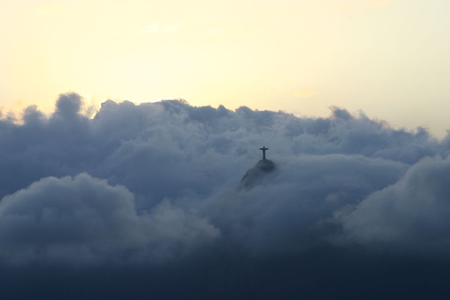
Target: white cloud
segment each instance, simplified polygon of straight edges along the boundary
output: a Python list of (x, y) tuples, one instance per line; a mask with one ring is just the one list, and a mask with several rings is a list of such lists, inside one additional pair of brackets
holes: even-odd
[(219, 28), (213, 27), (214, 28), (209, 28), (206, 32), (207, 35), (214, 35), (219, 34), (221, 30)]
[(391, 4), (395, 1), (393, 0), (371, 0), (368, 5), (370, 7), (375, 7), (386, 6)]
[(42, 16), (53, 16), (61, 14), (65, 10), (65, 6), (61, 4), (53, 3), (45, 3), (47, 4), (43, 4), (37, 7), (36, 12), (37, 15)]
[(181, 24), (162, 24), (158, 22), (155, 22), (148, 25), (147, 25), (140, 29), (127, 31), (122, 31), (118, 34), (142, 35), (151, 34), (167, 34), (174, 33), (178, 32), (181, 28)]

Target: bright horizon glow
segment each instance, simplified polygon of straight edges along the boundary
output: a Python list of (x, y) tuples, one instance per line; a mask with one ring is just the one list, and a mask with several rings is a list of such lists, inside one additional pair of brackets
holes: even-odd
[(450, 110), (450, 56), (450, 17), (450, 2), (443, 0), (332, 0), (310, 1), (303, 0), (259, 1), (254, 0), (218, 2), (202, 0), (187, 1), (177, 0), (130, 1), (80, 0), (43, 1), (37, 0), (7, 0), (0, 3), (0, 37), (2, 44), (0, 60), (0, 105), (4, 111), (21, 109), (34, 103), (47, 112), (52, 111), (58, 94), (72, 91), (78, 93), (97, 105), (106, 99), (121, 100), (127, 99), (136, 103), (157, 101), (161, 99), (182, 98), (195, 105), (225, 106), (231, 110), (243, 105), (255, 109), (281, 110), (299, 115), (314, 116), (328, 116), (330, 106), (339, 106), (353, 113), (361, 110), (371, 117), (385, 120), (394, 126), (412, 129), (418, 126), (425, 127), (442, 139), (450, 125), (446, 112)]

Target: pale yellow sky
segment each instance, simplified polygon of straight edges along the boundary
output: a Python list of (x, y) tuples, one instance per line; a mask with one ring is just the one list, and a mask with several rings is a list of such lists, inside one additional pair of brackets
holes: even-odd
[(108, 98), (119, 100), (128, 99), (136, 103), (171, 98), (184, 98), (194, 105), (224, 105), (230, 109), (243, 105), (259, 109), (281, 110), (307, 116), (327, 116), (331, 105), (347, 108), (351, 112), (362, 110), (371, 117), (383, 119), (395, 126), (413, 127), (424, 126), (441, 138), (450, 124), (446, 114), (450, 109), (450, 1), (446, 0), (238, 0), (219, 1), (203, 0), (113, 0), (69, 0), (51, 1), (29, 0), (1, 0), (0, 5), (0, 104), (6, 110), (35, 103), (47, 111), (52, 111), (57, 94), (70, 91), (78, 92), (92, 102), (99, 103)]

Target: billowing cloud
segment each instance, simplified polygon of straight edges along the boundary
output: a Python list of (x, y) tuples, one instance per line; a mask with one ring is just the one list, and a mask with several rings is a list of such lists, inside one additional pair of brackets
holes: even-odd
[(406, 252), (415, 254), (419, 253), (433, 256), (440, 255), (448, 258), (450, 247), (450, 239), (448, 232), (450, 225), (449, 217), (450, 213), (450, 158), (444, 159), (437, 157), (427, 157), (410, 168), (403, 178), (394, 184), (370, 195), (357, 205), (356, 209), (343, 217), (345, 236), (352, 241), (394, 252)]
[(60, 179), (52, 177), (43, 178), (29, 187), (3, 198), (0, 204), (0, 256), (4, 261), (14, 264), (20, 264), (38, 261), (49, 263), (98, 263), (109, 262), (162, 261), (183, 255), (195, 248), (218, 237), (218, 231), (206, 221), (185, 213), (182, 209), (171, 206), (168, 201), (162, 201), (150, 214), (144, 213), (137, 215), (134, 206), (134, 195), (123, 186), (109, 186), (106, 181), (93, 178), (85, 173), (73, 177), (64, 177)]
[[(338, 291), (341, 298), (361, 298), (361, 289), (353, 288), (345, 280), (360, 281), (362, 287), (372, 280), (389, 287), (389, 280), (409, 267), (409, 276), (403, 278), (403, 285), (409, 285), (422, 268), (436, 270), (433, 259), (443, 264), (444, 274), (450, 274), (447, 232), (449, 212), (447, 205), (450, 138), (439, 141), (422, 128), (411, 131), (392, 128), (386, 123), (334, 107), (329, 118), (301, 118), (281, 112), (251, 110), (244, 106), (232, 112), (224, 107), (194, 107), (181, 99), (136, 105), (128, 101), (120, 103), (107, 100), (92, 118), (83, 114), (83, 101), (77, 94), (64, 94), (58, 99), (54, 113), (47, 117), (34, 107), (26, 108), (21, 124), (7, 118), (0, 120), (0, 277), (5, 283), (38, 280), (38, 270), (60, 270), (67, 275), (81, 265), (77, 281), (82, 286), (83, 276), (91, 276), (98, 286), (97, 291), (108, 286), (98, 276), (107, 274), (117, 282), (111, 292), (97, 298), (123, 298), (121, 291), (151, 290), (160, 298), (179, 298), (188, 293), (196, 298), (231, 298), (235, 295), (283, 296), (283, 291), (295, 298), (328, 299)], [(276, 166), (270, 173), (253, 166), (262, 158), (258, 147), (268, 146), (267, 156)], [(16, 284), (10, 283), (9, 288), (13, 295), (25, 295)], [(78, 298), (87, 298), (83, 290), (72, 291)], [(23, 280), (15, 281), (1, 274), (14, 274)], [(331, 289), (319, 290), (319, 283), (325, 281)], [(309, 297), (298, 292), (297, 285), (309, 291)], [(397, 300), (394, 294), (374, 294)], [(442, 290), (437, 288), (422, 296), (426, 297)], [(375, 278), (364, 279), (365, 269)], [(48, 280), (56, 280), (57, 275), (47, 275)], [(55, 298), (65, 298), (61, 293), (55, 293)], [(245, 286), (246, 278), (252, 278), (252, 282)], [(245, 183), (239, 183), (247, 172)], [(31, 274), (24, 280), (20, 274)], [(338, 276), (343, 269), (347, 276)]]
[(276, 160), (277, 170), (269, 174), (253, 188), (234, 192), (228, 192), (207, 203), (208, 214), (221, 230), (233, 238), (237, 238), (251, 253), (265, 255), (275, 252), (288, 253), (297, 253), (323, 242), (336, 228), (332, 227), (327, 221), (336, 209), (359, 203), (365, 195), (383, 188), (394, 182), (403, 175), (407, 168), (406, 164), (379, 159), (371, 159), (360, 156), (347, 156), (339, 154), (330, 154), (322, 156), (305, 155), (288, 161), (284, 159)]

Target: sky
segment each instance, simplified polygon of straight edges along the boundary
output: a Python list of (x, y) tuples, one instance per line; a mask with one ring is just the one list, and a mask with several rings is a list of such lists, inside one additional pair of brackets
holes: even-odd
[(4, 114), (11, 111), (19, 114), (23, 108), (34, 103), (49, 115), (60, 93), (75, 92), (97, 107), (108, 98), (117, 101), (129, 100), (135, 103), (154, 102), (163, 99), (185, 99), (193, 105), (225, 106), (231, 110), (243, 106), (261, 110), (281, 110), (300, 116), (325, 117), (331, 115), (330, 106), (338, 106), (356, 114), (360, 110), (371, 117), (386, 121), (397, 129), (403, 127), (413, 130), (419, 126), (427, 128), (438, 138), (444, 138), (448, 126), (447, 119), (450, 71), (449, 2), (445, 0), (322, 0), (318, 1), (292, 0), (271, 1), (265, 0), (233, 0), (221, 2), (202, 0), (104, 1), (71, 0), (51, 1), (29, 0), (5, 0), (0, 2), (0, 105)]
[[(449, 295), (450, 257), (450, 198), (450, 136), (438, 141), (424, 129), (414, 132), (395, 128), (361, 113), (355, 115), (344, 109), (333, 108), (331, 116), (322, 118), (299, 117), (283, 112), (253, 110), (245, 106), (233, 111), (224, 107), (192, 106), (182, 99), (138, 104), (108, 100), (92, 115), (86, 107), (91, 104), (76, 93), (60, 94), (52, 114), (46, 115), (35, 106), (25, 109), (22, 124), (9, 117), (0, 121), (0, 292), (5, 299), (331, 299), (444, 299)], [(270, 173), (261, 168), (262, 145), (268, 148), (266, 155), (275, 167)]]

